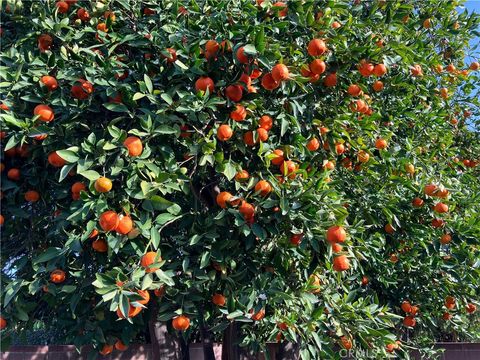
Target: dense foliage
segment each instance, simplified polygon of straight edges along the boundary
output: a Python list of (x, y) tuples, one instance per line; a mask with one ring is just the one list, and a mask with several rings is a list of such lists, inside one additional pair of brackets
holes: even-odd
[(303, 359), (336, 358), (338, 346), (368, 351), (367, 355), (382, 359), (392, 352), (405, 359), (412, 348), (428, 351), (434, 340), (472, 340), (480, 335), (477, 306), (480, 300), (480, 137), (475, 124), (478, 114), (478, 63), (468, 41), (478, 35), (479, 16), (458, 11), (456, 1), (307, 0), (273, 4), (267, 0), (64, 1), (4, 1), (1, 17), (2, 231), (2, 337), (5, 345), (11, 336), (52, 320), (76, 346), (91, 344), (105, 354), (147, 332), (148, 321), (167, 321), (169, 328), (189, 341), (207, 336), (221, 340), (222, 333), (233, 321), (238, 323), (241, 342), (258, 352), (269, 340), (299, 342)]

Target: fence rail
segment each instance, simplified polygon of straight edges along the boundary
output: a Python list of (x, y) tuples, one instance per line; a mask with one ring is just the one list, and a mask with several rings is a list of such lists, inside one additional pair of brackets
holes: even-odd
[[(78, 353), (73, 345), (51, 345), (49, 346), (12, 346), (8, 351), (0, 352), (1, 360), (86, 360), (92, 348), (84, 348), (80, 354)], [(480, 343), (438, 343), (437, 347), (446, 349), (441, 360), (480, 360)], [(127, 350), (122, 352), (116, 351), (102, 359), (115, 360), (154, 360), (152, 345), (148, 344), (139, 345), (135, 344), (130, 346)], [(190, 360), (203, 360), (203, 357), (201, 344), (192, 344), (190, 347)], [(216, 360), (221, 360), (221, 345), (217, 344), (214, 347), (215, 356)], [(264, 358), (259, 355), (259, 359)], [(273, 343), (271, 348), (275, 347)]]

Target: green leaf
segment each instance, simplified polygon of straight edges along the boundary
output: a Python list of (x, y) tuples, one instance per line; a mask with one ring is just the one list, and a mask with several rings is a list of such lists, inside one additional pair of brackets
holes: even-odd
[(76, 153), (70, 150), (57, 150), (56, 152), (61, 158), (70, 163), (74, 163), (78, 161), (79, 157)]
[(160, 232), (157, 228), (153, 227), (150, 230), (150, 237), (152, 244), (152, 245), (156, 251), (158, 249), (161, 237), (160, 236)]
[(142, 281), (141, 289), (144, 290), (148, 289), (151, 285), (153, 282), (152, 273), (151, 275), (150, 273), (145, 275)]
[(209, 265), (210, 261), (210, 256), (211, 256), (210, 252), (207, 251), (202, 254), (200, 264), (200, 269), (204, 268)]
[(132, 98), (132, 100), (134, 100), (135, 101), (140, 99), (146, 96), (146, 94), (140, 93), (138, 92), (134, 94)]
[(62, 252), (63, 250), (59, 248), (54, 247), (50, 247), (41, 254), (35, 258), (33, 259), (32, 263), (34, 264), (38, 264), (44, 262), (46, 262), (54, 258), (59, 256)]
[(127, 107), (123, 104), (110, 102), (108, 103), (104, 103), (103, 106), (107, 109), (113, 112), (127, 112), (129, 111)]
[(144, 81), (147, 89), (150, 94), (152, 94), (153, 90), (153, 86), (152, 82), (150, 78), (147, 74), (144, 74)]
[(227, 178), (228, 180), (232, 180), (235, 176), (237, 172), (235, 167), (230, 161), (225, 163), (224, 164), (224, 168), (223, 173)]
[(86, 170), (84, 171), (78, 172), (78, 174), (83, 176), (89, 180), (93, 181), (99, 178), (100, 176), (101, 175), (97, 172), (93, 170)]

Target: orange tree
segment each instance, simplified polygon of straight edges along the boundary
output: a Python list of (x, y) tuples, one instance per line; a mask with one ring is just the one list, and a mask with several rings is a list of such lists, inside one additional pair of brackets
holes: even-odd
[(2, 337), (6, 345), (11, 337), (44, 322), (63, 330), (66, 340), (79, 346), (91, 344), (103, 354), (122, 349), (147, 331), (148, 322), (161, 321), (185, 340), (221, 338), (224, 329), (235, 331), (235, 341), (258, 352), (269, 340), (296, 342), (303, 359), (340, 357), (339, 348), (362, 350), (378, 359), (393, 353), (405, 357), (412, 348), (427, 352), (435, 340), (475, 338), (478, 334), (480, 216), (479, 135), (476, 130), (478, 65), (467, 42), (478, 33), (479, 17), (456, 10), (456, 1), (294, 1), (273, 3), (267, 0), (130, 2), (126, 0), (37, 2), (3, 2), (1, 35), (2, 207)]

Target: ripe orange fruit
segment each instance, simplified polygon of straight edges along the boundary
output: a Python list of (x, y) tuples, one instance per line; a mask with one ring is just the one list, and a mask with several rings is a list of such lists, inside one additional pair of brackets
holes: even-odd
[(419, 77), (423, 76), (423, 71), (420, 65), (416, 64), (415, 65), (411, 67), (410, 72), (411, 70), (411, 75), (414, 77)]
[(444, 245), (450, 243), (452, 239), (451, 235), (449, 234), (443, 234), (440, 239), (440, 243)]
[(249, 313), (252, 314), (251, 319), (255, 321), (259, 321), (263, 319), (265, 316), (265, 309), (261, 308), (257, 313), (253, 313), (253, 309), (250, 310)]
[(57, 80), (54, 77), (46, 75), (40, 78), (40, 82), (44, 84), (46, 88), (50, 91), (52, 91), (58, 88), (58, 84)]
[(264, 180), (259, 180), (255, 186), (255, 192), (259, 193), (261, 196), (265, 197), (271, 193), (272, 191), (272, 187), (270, 183), (268, 181)]
[(349, 86), (347, 91), (349, 95), (354, 96), (359, 96), (363, 93), (359, 85), (353, 84), (349, 85)]
[(386, 74), (387, 73), (387, 69), (385, 65), (383, 64), (378, 64), (374, 66), (373, 73), (375, 76), (380, 77)]
[(324, 54), (327, 50), (327, 49), (326, 45), (324, 41), (320, 39), (314, 39), (309, 42), (309, 43), (307, 47), (308, 54), (311, 56), (320, 56)]
[(58, 155), (56, 151), (52, 152), (48, 155), (48, 160), (49, 164), (55, 167), (61, 167), (65, 165), (65, 160)]
[(172, 321), (172, 325), (174, 329), (179, 331), (183, 331), (187, 330), (190, 326), (190, 320), (187, 316), (183, 315), (182, 315), (175, 317)]
[(378, 138), (375, 143), (375, 147), (379, 150), (383, 150), (387, 148), (388, 144), (386, 140), (381, 138)]
[(434, 211), (438, 213), (445, 213), (449, 211), (448, 205), (447, 205), (443, 203), (439, 202), (434, 207)]
[(480, 66), (479, 62), (472, 62), (469, 67), (469, 69), (475, 71), (479, 69), (480, 67)]
[(424, 187), (424, 193), (429, 196), (434, 196), (438, 190), (438, 189), (437, 185), (433, 184), (429, 184)]
[(82, 8), (81, 8), (77, 10), (77, 16), (81, 21), (85, 22), (89, 20), (90, 19), (90, 15), (86, 9)]
[(268, 131), (263, 128), (259, 128), (255, 131), (257, 132), (258, 140), (264, 142), (268, 140)]
[(217, 204), (222, 208), (226, 208), (227, 206), (227, 202), (228, 204), (233, 196), (231, 193), (224, 191), (225, 192), (221, 192), (217, 195), (216, 200)]
[(284, 322), (280, 322), (282, 323), (277, 323), (277, 327), (282, 331), (286, 331), (288, 329), (288, 325)]
[(340, 338), (342, 346), (347, 350), (351, 350), (353, 346), (352, 342), (348, 337), (344, 336), (343, 336)]
[(405, 165), (405, 170), (408, 174), (413, 175), (415, 172), (415, 168), (413, 164), (412, 164), (409, 163)]
[(11, 180), (16, 181), (20, 180), (20, 176), (21, 174), (19, 169), (13, 168), (7, 172), (7, 178)]
[(226, 297), (221, 294), (220, 294), (217, 293), (212, 296), (212, 303), (218, 306), (224, 306), (226, 302)]
[(112, 181), (109, 179), (105, 177), (99, 177), (95, 182), (94, 186), (96, 191), (101, 193), (105, 193), (110, 191), (112, 188)]
[(285, 176), (295, 177), (295, 172), (297, 169), (297, 164), (294, 162), (290, 160), (286, 160), (288, 161), (283, 161), (280, 166), (280, 171), (284, 177)]
[(384, 228), (384, 229), (388, 234), (392, 234), (396, 231), (395, 230), (391, 224), (386, 224)]
[(406, 327), (414, 327), (416, 325), (416, 321), (414, 317), (412, 316), (406, 316), (403, 321), (403, 325)]
[(117, 213), (111, 210), (109, 210), (101, 214), (99, 222), (101, 228), (105, 231), (111, 231), (115, 229), (117, 227), (119, 220)]
[(242, 96), (243, 90), (242, 86), (238, 85), (229, 85), (225, 90), (225, 94), (227, 98), (234, 102), (238, 102), (241, 100)]
[(431, 20), (432, 19), (428, 18), (424, 20), (423, 23), (423, 27), (427, 29), (431, 27)]
[(64, 14), (68, 12), (69, 6), (67, 2), (63, 1), (59, 1), (54, 5), (57, 7), (58, 11), (58, 13)]
[(343, 243), (346, 239), (346, 232), (342, 226), (338, 226), (336, 225), (328, 228), (326, 234), (326, 238), (328, 242), (332, 244), (337, 243)]
[(441, 219), (432, 219), (431, 223), (432, 227), (436, 228), (440, 228), (444, 226), (445, 225), (445, 221)]
[(418, 208), (423, 206), (424, 202), (424, 200), (420, 198), (417, 197), (412, 200), (412, 206), (416, 207)]
[[(140, 307), (135, 307), (132, 305), (130, 305), (129, 308), (127, 316), (130, 318), (137, 316), (142, 310), (142, 308)], [(116, 312), (119, 319), (125, 319), (125, 317), (122, 313), (120, 309), (119, 307)]]
[(7, 321), (2, 317), (0, 317), (0, 330), (2, 330), (7, 327)]
[(45, 52), (45, 51), (50, 49), (51, 45), (53, 44), (53, 40), (51, 36), (47, 34), (43, 34), (38, 37), (38, 47), (40, 51), (41, 52)]
[(450, 320), (453, 316), (449, 313), (448, 312), (444, 312), (442, 316), (442, 319), (446, 321)]
[(410, 312), (409, 313), (414, 316), (415, 315), (419, 312), (419, 307), (417, 306), (411, 306)]
[(148, 304), (148, 303), (150, 300), (150, 294), (148, 290), (138, 290), (137, 293), (144, 299), (140, 300), (137, 300), (138, 303), (144, 305)]
[(54, 113), (52, 108), (47, 105), (42, 104), (38, 105), (34, 108), (34, 114), (35, 116), (39, 116), (38, 119), (39, 120), (43, 122), (49, 122), (53, 120), (54, 120)]
[(340, 272), (345, 271), (349, 269), (350, 265), (349, 261), (346, 255), (341, 255), (339, 256), (335, 256), (333, 260), (333, 269), (338, 272)]
[(401, 309), (406, 313), (410, 313), (411, 311), (411, 307), (412, 309), (411, 303), (408, 301), (403, 301), (401, 305)]
[(331, 171), (335, 169), (335, 163), (332, 161), (326, 161), (324, 165), (323, 166), (324, 170), (328, 170)]
[(217, 138), (221, 141), (226, 141), (230, 139), (233, 135), (233, 132), (230, 126), (225, 124), (222, 124), (217, 130)]
[(363, 277), (362, 275), (362, 279), (361, 282), (362, 286), (364, 286), (368, 285), (369, 281), (369, 278), (368, 277), (364, 275)]
[(133, 157), (138, 156), (142, 153), (143, 149), (143, 145), (141, 141), (142, 140), (135, 136), (131, 136), (127, 137), (123, 143), (123, 144), (128, 150), (129, 156)]
[(125, 235), (129, 233), (133, 228), (133, 222), (130, 216), (128, 215), (119, 215), (118, 218), (118, 223), (116, 227), (115, 226), (115, 231), (120, 234)]
[(446, 70), (447, 72), (451, 73), (455, 73), (456, 69), (455, 65), (453, 63), (449, 63), (451, 64), (447, 65)]
[(217, 41), (213, 40), (208, 40), (205, 44), (205, 51), (213, 56), (214, 55), (219, 51), (220, 47), (219, 43)]
[(255, 143), (254, 136), (254, 135), (252, 131), (248, 131), (244, 133), (243, 138), (244, 143), (249, 146), (254, 146), (256, 142)]
[(374, 65), (370, 63), (366, 60), (361, 60), (360, 63), (357, 68), (361, 75), (365, 77), (368, 77), (372, 75), (374, 70)]
[(254, 215), (255, 209), (253, 205), (243, 200), (239, 208), (239, 212), (243, 215), (245, 219), (251, 219)]
[(249, 179), (249, 174), (247, 170), (240, 170), (235, 176), (235, 180), (241, 182)]
[(247, 64), (249, 62), (249, 58), (248, 57), (245, 53), (244, 51), (244, 47), (239, 47), (236, 52), (236, 56), (239, 62), (243, 64)]
[(345, 148), (344, 144), (340, 143), (336, 143), (338, 144), (335, 144), (335, 151), (337, 155), (340, 155), (344, 153), (345, 152)]
[(300, 234), (292, 234), (290, 237), (290, 243), (295, 246), (298, 246), (301, 242), (303, 238), (304, 234), (302, 233), (298, 233)]
[(175, 63), (173, 62), (177, 61), (177, 51), (173, 48), (167, 48), (165, 49), (168, 53), (168, 55), (161, 54), (163, 58), (165, 58), (167, 61), (167, 63)]
[(56, 269), (50, 273), (50, 281), (54, 283), (61, 283), (65, 281), (66, 275), (64, 271), (60, 269)]
[(106, 20), (110, 19), (111, 22), (115, 22), (116, 18), (116, 16), (114, 12), (110, 11), (105, 11), (103, 15)]
[(121, 340), (117, 340), (117, 342), (115, 344), (115, 349), (117, 349), (119, 351), (125, 351), (128, 347), (128, 346), (124, 344)]
[(394, 352), (394, 351), (397, 347), (395, 346), (398, 346), (394, 343), (390, 343), (386, 345), (386, 351), (390, 353)]
[(106, 23), (102, 23), (104, 22), (97, 24), (97, 27), (96, 27), (98, 31), (105, 32), (105, 33), (109, 31), (108, 30)]
[(71, 189), (72, 193), (80, 193), (80, 191), (85, 191), (86, 189), (86, 187), (84, 183), (80, 182), (76, 182), (72, 185)]
[(36, 202), (39, 200), (40, 196), (38, 192), (34, 190), (30, 190), (26, 192), (24, 196), (25, 200), (29, 202)]
[(323, 82), (326, 87), (333, 87), (337, 85), (337, 77), (336, 73), (330, 73), (324, 78), (324, 82)]
[(362, 150), (360, 150), (357, 155), (357, 160), (362, 163), (365, 163), (369, 161), (370, 156), (366, 151)]
[(206, 92), (208, 88), (209, 93), (212, 94), (215, 88), (213, 80), (210, 77), (202, 76), (195, 82), (195, 88), (197, 92), (199, 91)]
[(266, 90), (270, 90), (271, 91), (279, 87), (280, 86), (280, 82), (276, 81), (273, 77), (271, 73), (267, 73), (262, 77), (261, 84)]
[(161, 262), (163, 260), (162, 259), (159, 255), (158, 257), (156, 252), (150, 251), (143, 255), (141, 259), (141, 266), (145, 268), (146, 273), (150, 273), (154, 272), (160, 268), (151, 267), (152, 264)]
[(469, 303), (466, 305), (466, 309), (467, 313), (471, 314), (475, 312), (477, 308), (475, 304), (471, 303)]
[(102, 253), (107, 252), (108, 250), (108, 245), (106, 241), (102, 239), (97, 239), (92, 242), (92, 248), (96, 251)]
[(319, 75), (324, 73), (326, 69), (326, 65), (324, 61), (319, 59), (315, 59), (309, 64), (309, 68), (312, 73), (315, 74)]
[(443, 99), (447, 99), (449, 97), (448, 90), (447, 88), (441, 88), (440, 91), (440, 95)]
[(271, 73), (274, 80), (278, 82), (282, 81), (290, 79), (289, 78), (289, 71), (286, 65), (282, 64), (276, 64), (272, 69)]
[(90, 82), (83, 79), (78, 79), (71, 88), (71, 93), (72, 97), (73, 97), (80, 100), (84, 100), (88, 98), (93, 92), (94, 90), (93, 86)]
[(0, 225), (1, 227), (4, 223), (4, 216), (0, 214)]
[(268, 115), (264, 115), (260, 118), (259, 123), (259, 127), (260, 127), (268, 131), (273, 127), (273, 119)]
[(244, 106), (237, 104), (235, 108), (230, 114), (230, 118), (238, 122), (241, 121), (242, 121), (246, 118), (247, 114), (247, 112)]
[(284, 162), (284, 158), (283, 156), (284, 154), (282, 150), (280, 149), (276, 149), (271, 153), (275, 155), (276, 156), (271, 159), (271, 163), (278, 166), (282, 164)]
[(318, 139), (314, 137), (308, 141), (306, 146), (309, 151), (315, 151), (319, 149), (320, 145), (320, 143)]
[(338, 253), (342, 251), (343, 247), (338, 243), (333, 243), (331, 244), (332, 250), (333, 253)]
[(113, 350), (113, 345), (105, 344), (102, 348), (102, 349), (99, 353), (104, 356), (107, 355), (109, 355)]
[(159, 289), (155, 289), (154, 291), (154, 295), (158, 297), (162, 297), (165, 294), (166, 290), (165, 286), (162, 285)]
[(383, 90), (384, 89), (384, 85), (382, 81), (378, 80), (373, 83), (372, 87), (375, 92), (379, 92)]

